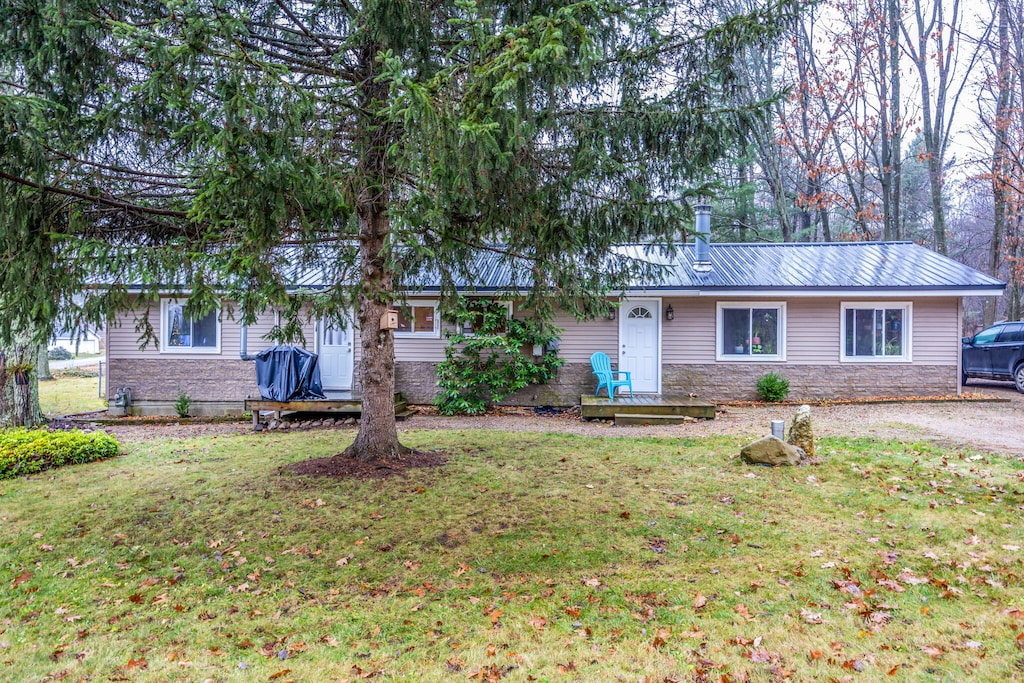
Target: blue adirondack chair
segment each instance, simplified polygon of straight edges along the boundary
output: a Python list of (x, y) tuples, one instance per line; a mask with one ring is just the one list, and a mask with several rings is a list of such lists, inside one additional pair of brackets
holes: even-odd
[(633, 397), (631, 382), (631, 373), (627, 371), (617, 371), (612, 369), (608, 355), (602, 352), (596, 352), (590, 357), (593, 373), (599, 378), (595, 396), (599, 394), (602, 387), (606, 387), (611, 400), (614, 400), (616, 388), (622, 386), (628, 389), (630, 397)]

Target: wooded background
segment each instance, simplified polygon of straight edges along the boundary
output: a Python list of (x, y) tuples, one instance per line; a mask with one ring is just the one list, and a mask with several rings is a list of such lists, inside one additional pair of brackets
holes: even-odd
[[(1005, 297), (967, 301), (964, 324), (965, 334), (1001, 318), (1021, 318), (1021, 286), (1024, 275), (1022, 203), (1024, 196), (1024, 5), (1018, 0), (963, 3), (958, 0), (826, 0), (803, 7), (774, 48), (748, 51), (744, 58), (749, 96), (756, 99), (784, 89), (765, 120), (719, 168), (727, 188), (716, 208), (715, 239), (742, 241), (804, 241), (913, 240), (1009, 282)], [(736, 0), (735, 11), (748, 0)]]

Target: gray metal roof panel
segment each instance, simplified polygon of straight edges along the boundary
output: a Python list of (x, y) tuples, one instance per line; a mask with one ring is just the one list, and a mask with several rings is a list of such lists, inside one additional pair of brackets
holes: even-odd
[[(672, 256), (662, 247), (636, 244), (619, 246), (616, 250), (617, 255), (666, 266), (654, 278), (630, 283), (627, 291), (652, 290), (691, 290), (699, 292), (757, 290), (826, 292), (832, 290), (875, 292), (897, 289), (915, 291), (990, 291), (995, 294), (1005, 288), (1005, 283), (933, 251), (910, 242), (853, 242), (843, 243), (713, 243), (709, 252), (711, 267), (707, 273), (694, 270), (694, 244), (679, 245)], [(473, 278), (456, 278), (457, 288), (467, 291), (490, 292), (529, 287), (528, 277), (521, 272), (518, 278), (510, 265), (496, 252), (480, 251), (470, 269)], [(290, 269), (290, 288), (321, 288), (332, 278), (319, 268), (293, 262)], [(411, 291), (437, 292), (440, 282), (438, 273), (421, 273), (407, 288)], [(284, 261), (299, 254), (281, 254)]]

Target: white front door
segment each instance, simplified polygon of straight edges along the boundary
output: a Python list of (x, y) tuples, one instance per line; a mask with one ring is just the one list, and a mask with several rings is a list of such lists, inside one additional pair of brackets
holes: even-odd
[(631, 372), (632, 389), (636, 393), (658, 393), (660, 389), (660, 300), (630, 300), (623, 304), (620, 310), (620, 349), (618, 370)]
[(319, 363), (322, 385), (325, 390), (350, 390), (352, 386), (353, 362), (353, 342), (351, 326), (343, 329), (326, 320), (322, 320), (320, 326)]

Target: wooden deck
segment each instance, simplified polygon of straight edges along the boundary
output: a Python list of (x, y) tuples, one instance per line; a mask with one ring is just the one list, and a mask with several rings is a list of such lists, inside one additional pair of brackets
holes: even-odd
[(581, 395), (581, 414), (583, 418), (619, 419), (619, 421), (635, 424), (640, 423), (672, 423), (674, 418), (689, 417), (703, 419), (714, 419), (716, 405), (702, 400), (684, 396), (635, 395), (633, 398), (617, 396), (614, 401), (606, 397), (596, 397), (592, 395)]
[[(259, 429), (265, 414), (269, 413), (273, 419), (280, 419), (284, 414), (303, 413), (315, 413), (330, 414), (346, 417), (358, 417), (362, 411), (361, 397), (357, 395), (353, 395), (343, 398), (337, 398), (285, 401), (276, 401), (260, 399), (246, 399), (244, 403), (245, 410), (252, 412), (254, 429)], [(395, 407), (396, 417), (401, 420), (411, 414), (404, 398), (401, 394), (395, 394)]]

